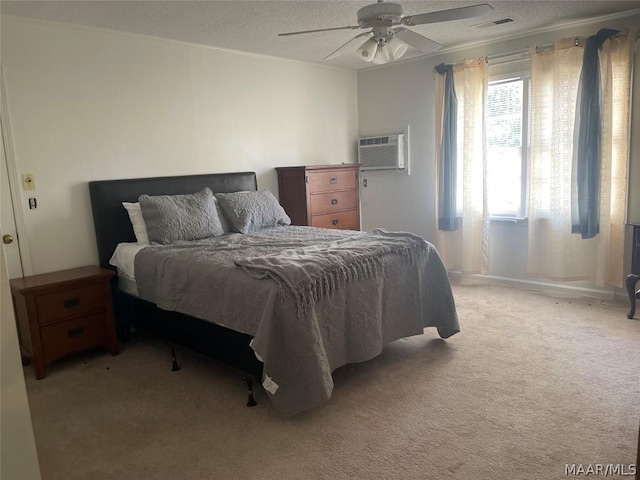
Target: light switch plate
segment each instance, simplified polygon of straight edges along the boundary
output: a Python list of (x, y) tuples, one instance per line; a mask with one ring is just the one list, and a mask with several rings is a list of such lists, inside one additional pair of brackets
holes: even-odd
[(23, 186), (24, 190), (34, 190), (35, 188), (35, 182), (34, 175), (32, 174), (23, 174), (22, 177)]

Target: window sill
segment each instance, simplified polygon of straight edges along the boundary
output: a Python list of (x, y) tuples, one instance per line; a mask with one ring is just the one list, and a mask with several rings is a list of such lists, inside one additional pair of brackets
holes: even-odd
[(522, 225), (528, 225), (528, 218), (505, 217), (494, 216), (490, 218), (490, 222), (493, 223), (509, 224)]

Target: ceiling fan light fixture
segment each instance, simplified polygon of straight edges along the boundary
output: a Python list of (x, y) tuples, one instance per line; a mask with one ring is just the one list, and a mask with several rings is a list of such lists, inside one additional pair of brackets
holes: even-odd
[(396, 60), (402, 57), (406, 52), (408, 48), (407, 44), (394, 35), (387, 43), (387, 48), (388, 46), (392, 59)]
[(371, 38), (364, 42), (361, 46), (357, 51), (358, 56), (363, 60), (368, 62), (372, 62), (377, 53), (378, 49), (378, 44), (376, 40)]
[(372, 60), (373, 63), (379, 65), (387, 63), (391, 60), (391, 56), (389, 48), (386, 43), (381, 43), (383, 44), (379, 45)]
[[(490, 5), (485, 3), (405, 16), (401, 5), (392, 1), (379, 0), (375, 3), (360, 8), (357, 13), (358, 24), (345, 26), (279, 33), (278, 36), (285, 36), (342, 30), (363, 29), (371, 29), (370, 31), (357, 35), (324, 58), (325, 62), (331, 60), (347, 52), (351, 54), (356, 50), (357, 56), (364, 61), (376, 64), (383, 64), (403, 57), (408, 50), (409, 45), (414, 50), (425, 54), (429, 54), (442, 48), (441, 44), (404, 27), (454, 21), (483, 16), (494, 10)], [(361, 38), (366, 36), (370, 38), (358, 47)], [(494, 23), (504, 22), (508, 20), (499, 20)]]

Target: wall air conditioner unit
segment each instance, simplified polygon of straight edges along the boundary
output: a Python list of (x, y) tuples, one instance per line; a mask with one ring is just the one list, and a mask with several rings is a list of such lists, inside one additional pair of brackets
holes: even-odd
[(404, 171), (406, 167), (405, 154), (405, 134), (392, 134), (372, 137), (360, 137), (358, 150), (359, 162), (363, 171), (380, 170), (387, 170)]

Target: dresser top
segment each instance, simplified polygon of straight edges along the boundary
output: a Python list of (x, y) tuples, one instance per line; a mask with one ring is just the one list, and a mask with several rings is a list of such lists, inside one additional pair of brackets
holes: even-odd
[(314, 170), (334, 170), (337, 168), (349, 168), (358, 169), (361, 165), (357, 163), (353, 163), (351, 164), (334, 164), (316, 165), (296, 166), (280, 167), (276, 167), (276, 171), (297, 170), (307, 170), (305, 171)]
[(76, 282), (91, 278), (111, 278), (114, 274), (113, 270), (104, 269), (97, 266), (85, 266), (76, 268), (25, 277), (11, 279), (10, 282), (12, 289), (16, 289), (23, 293), (42, 288), (56, 286), (68, 283)]

